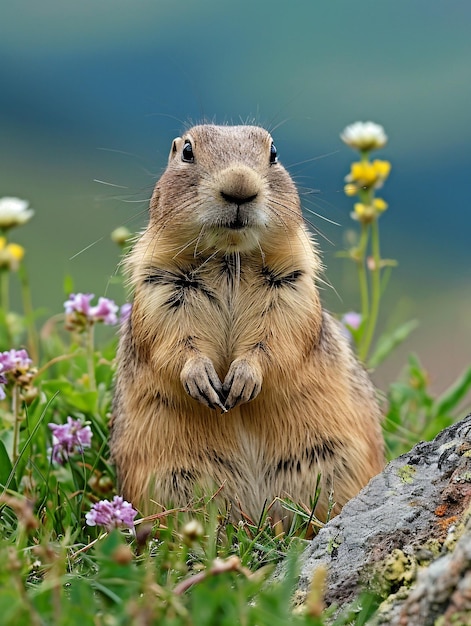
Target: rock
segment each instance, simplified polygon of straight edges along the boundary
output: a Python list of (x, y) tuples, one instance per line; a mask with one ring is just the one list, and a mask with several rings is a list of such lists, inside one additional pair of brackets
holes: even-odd
[[(440, 618), (440, 626), (450, 624), (471, 625), (471, 427), (471, 414), (462, 421), (444, 430), (431, 442), (418, 443), (410, 452), (390, 462), (382, 473), (372, 479), (359, 495), (346, 504), (341, 513), (323, 528), (305, 552), (297, 596), (304, 597), (316, 569), (322, 564), (328, 569), (325, 602), (342, 608), (352, 603), (365, 588), (385, 598), (372, 623), (425, 626)], [(467, 615), (467, 621), (460, 615)]]
[(471, 625), (471, 509), (467, 509), (467, 521), (463, 534), (457, 542), (453, 552), (444, 555), (434, 561), (428, 566), (419, 571), (416, 583), (409, 593), (404, 602), (393, 602), (385, 606), (376, 619), (375, 624), (382, 624), (396, 626), (406, 626), (414, 624), (424, 626), (432, 625), (443, 626), (450, 624), (462, 626)]

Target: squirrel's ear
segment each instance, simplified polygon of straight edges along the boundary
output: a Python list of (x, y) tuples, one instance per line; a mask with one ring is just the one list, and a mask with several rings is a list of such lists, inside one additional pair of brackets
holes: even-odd
[(173, 140), (168, 160), (169, 162), (175, 158), (181, 150), (182, 142), (183, 141), (181, 137), (178, 137)]

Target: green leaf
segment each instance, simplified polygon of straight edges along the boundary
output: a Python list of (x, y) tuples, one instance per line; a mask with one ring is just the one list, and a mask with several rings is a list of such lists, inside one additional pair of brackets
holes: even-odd
[(456, 408), (461, 401), (471, 389), (471, 368), (468, 368), (463, 374), (449, 389), (444, 392), (440, 398), (436, 401), (436, 405), (433, 412), (435, 417), (449, 414), (452, 410)]
[(381, 596), (367, 591), (360, 594), (360, 595), (354, 602), (352, 606), (341, 612), (338, 618), (333, 622), (333, 626), (345, 626), (349, 625), (356, 626), (364, 626), (369, 622), (370, 618), (374, 616), (382, 600)]
[(3, 442), (0, 439), (0, 484), (6, 489), (11, 489), (15, 491), (17, 490), (16, 480), (13, 471), (13, 467), (10, 458)]
[(64, 278), (63, 286), (65, 295), (69, 298), (69, 295), (75, 291), (74, 287), (74, 283), (73, 279), (71, 275), (67, 274)]
[(368, 364), (368, 368), (374, 369), (387, 358), (388, 355), (399, 345), (403, 342), (418, 325), (418, 320), (410, 320), (397, 328), (391, 333), (380, 337), (378, 341), (373, 354), (370, 358)]
[(25, 624), (33, 624), (30, 613), (20, 593), (13, 584), (7, 586), (3, 584), (0, 593), (0, 614), (2, 617), (2, 622), (5, 626), (15, 624), (19, 626)]
[(101, 541), (96, 545), (96, 563), (100, 566), (91, 583), (94, 589), (102, 594), (103, 597), (115, 604), (120, 604), (127, 599), (135, 597), (139, 594), (139, 590), (144, 574), (143, 568), (137, 568), (134, 560), (128, 563), (120, 563), (116, 556), (117, 552), (121, 546), (126, 546), (125, 538), (119, 530), (113, 530)]
[(9, 326), (6, 317), (6, 313), (4, 309), (0, 307), (0, 351), (6, 350), (10, 349), (11, 345), (11, 339), (9, 330)]
[(76, 389), (70, 382), (61, 380), (45, 381), (42, 386), (45, 392), (59, 394), (60, 399), (65, 401), (77, 411), (88, 413), (92, 413), (95, 411), (97, 400), (97, 392), (93, 391), (77, 391)]
[[(70, 577), (69, 582), (67, 603), (64, 602), (64, 607), (67, 612), (67, 619), (64, 619), (63, 623), (69, 626), (92, 626), (96, 624), (96, 620), (97, 604), (94, 592), (89, 580), (85, 578)], [(71, 611), (67, 611), (67, 606), (73, 607)]]
[(102, 557), (111, 558), (113, 554), (118, 548), (126, 543), (122, 534), (118, 530), (114, 529), (98, 544), (98, 552)]

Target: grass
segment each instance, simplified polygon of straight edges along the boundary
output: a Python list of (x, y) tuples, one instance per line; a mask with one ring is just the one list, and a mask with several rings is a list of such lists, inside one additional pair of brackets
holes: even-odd
[[(84, 325), (79, 314), (77, 324), (66, 321), (70, 331), (64, 330), (64, 315), (47, 322), (41, 333), (42, 366), (24, 361), (6, 372), (5, 397), (0, 406), (0, 609), (3, 624), (193, 624), (321, 624), (319, 604), (308, 614), (293, 615), (290, 600), (296, 581), (298, 555), (307, 543), (306, 537), (321, 526), (311, 510), (286, 501), (283, 505), (294, 514), (292, 528), (284, 534), (271, 524), (269, 505), (257, 520), (246, 519), (234, 526), (217, 509), (212, 500), (196, 499), (188, 509), (166, 511), (149, 518), (138, 519), (132, 529), (107, 529), (101, 526), (88, 526), (85, 517), (95, 503), (113, 498), (116, 488), (114, 469), (109, 462), (108, 439), (116, 344), (98, 324)], [(92, 434), (90, 446), (63, 452), (62, 464), (53, 461), (54, 445), (50, 423), (64, 424), (69, 416), (90, 427)], [(266, 583), (276, 564), (286, 557), (288, 565), (286, 577), (278, 582)], [(91, 330), (95, 339), (103, 345), (91, 344)]]
[[(284, 534), (271, 525), (269, 508), (255, 521), (246, 519), (235, 526), (222, 516), (212, 501), (196, 500), (189, 509), (169, 511), (146, 519), (138, 519), (133, 530), (89, 527), (84, 516), (97, 501), (110, 500), (115, 492), (115, 475), (108, 459), (108, 430), (114, 368), (115, 341), (92, 351), (96, 390), (90, 391), (89, 341), (81, 335), (65, 333), (58, 327), (42, 339), (47, 362), (36, 372), (32, 364), (33, 379), (22, 383), (15, 372), (6, 386), (7, 396), (1, 407), (0, 456), (0, 613), (3, 624), (104, 624), (232, 625), (325, 624), (323, 601), (308, 603), (309, 613), (293, 614), (290, 599), (295, 588), (299, 554), (307, 544), (307, 538), (321, 526), (311, 512), (290, 501), (283, 504), (294, 515), (293, 527)], [(429, 438), (456, 419), (459, 403), (471, 386), (471, 369), (440, 398), (434, 398), (428, 390), (426, 373), (412, 356), (404, 380), (391, 385), (385, 434), (390, 456), (396, 456), (419, 439)], [(90, 447), (67, 456), (63, 465), (51, 462), (52, 435), (48, 422), (64, 423), (69, 415), (90, 425), (93, 434)], [(360, 612), (342, 615), (335, 624), (362, 624), (378, 603), (370, 597)], [(284, 558), (287, 562), (285, 579), (268, 582), (275, 565)], [(25, 397), (16, 417), (11, 403), (15, 394)], [(18, 456), (13, 460), (13, 433), (18, 428)], [(312, 593), (321, 597), (322, 579)]]
[[(303, 611), (293, 610), (292, 597), (296, 585), (300, 553), (322, 524), (314, 517), (316, 494), (309, 510), (291, 501), (282, 505), (293, 514), (293, 524), (286, 533), (271, 524), (269, 503), (258, 520), (245, 519), (235, 525), (219, 512), (212, 500), (197, 499), (185, 510), (168, 510), (148, 518), (138, 518), (130, 529), (87, 525), (85, 516), (96, 503), (112, 499), (116, 492), (115, 470), (109, 463), (108, 441), (116, 347), (114, 332), (107, 332), (97, 311), (75, 310), (66, 315), (59, 313), (46, 322), (38, 334), (35, 321), (38, 315), (32, 307), (26, 269), (19, 258), (1, 259), (0, 362), (5, 363), (6, 351), (27, 345), (31, 361), (23, 359), (0, 371), (5, 398), (0, 400), (0, 613), (2, 624), (29, 625), (105, 626), (122, 624), (182, 626), (252, 626), (324, 625), (334, 609), (323, 607), (324, 571), (317, 571)], [(345, 254), (358, 266), (362, 311), (354, 324), (345, 324), (360, 355), (372, 369), (412, 332), (416, 322), (408, 322), (388, 335), (373, 341), (382, 296), (394, 262), (380, 259), (378, 213), (374, 213), (375, 172), (364, 149), (355, 171), (366, 172), (373, 177), (369, 188), (349, 174), (349, 195), (357, 193), (362, 203), (355, 205), (356, 219), (360, 221), (359, 243)], [(391, 384), (385, 399), (384, 431), (389, 458), (396, 457), (421, 439), (429, 439), (461, 416), (460, 406), (471, 387), (471, 367), (438, 399), (429, 390), (427, 375), (416, 356), (411, 356), (402, 379)], [(55, 445), (49, 423), (65, 424), (69, 416), (91, 429), (90, 445), (75, 445), (62, 451), (62, 463), (54, 462)], [(366, 595), (360, 598), (355, 609), (343, 610), (333, 624), (366, 624), (381, 599)], [(18, 270), (23, 302), (23, 315), (8, 310), (9, 284)], [(285, 560), (285, 575), (272, 580), (271, 574), (279, 561)], [(73, 291), (72, 280), (67, 279), (67, 293)], [(385, 172), (385, 162), (375, 161)], [(377, 205), (384, 211), (384, 201)]]

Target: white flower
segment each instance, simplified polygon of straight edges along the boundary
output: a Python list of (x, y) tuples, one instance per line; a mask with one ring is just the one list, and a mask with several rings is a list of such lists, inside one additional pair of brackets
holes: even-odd
[(355, 149), (366, 151), (382, 148), (386, 143), (388, 138), (382, 126), (373, 122), (370, 121), (366, 122), (356, 122), (346, 127), (340, 136), (343, 142)]
[(12, 197), (0, 198), (0, 229), (6, 230), (15, 226), (24, 224), (31, 219), (34, 214), (33, 210), (28, 208), (29, 204), (28, 201)]

